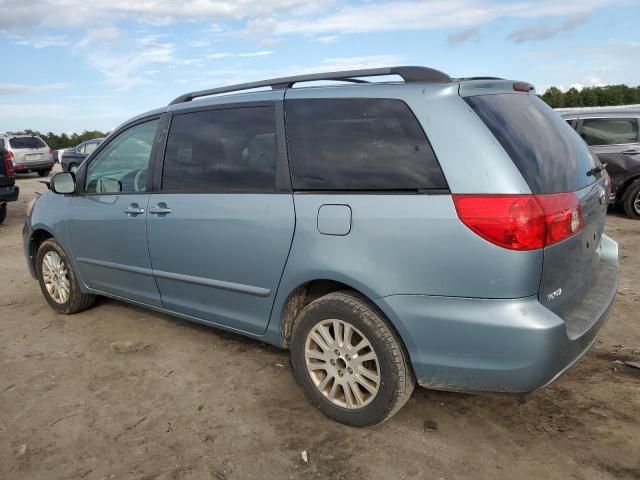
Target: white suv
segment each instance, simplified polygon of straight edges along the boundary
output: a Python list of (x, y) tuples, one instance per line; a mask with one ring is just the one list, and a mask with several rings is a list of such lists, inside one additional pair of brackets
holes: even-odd
[(44, 177), (49, 175), (54, 163), (51, 149), (40, 137), (28, 135), (19, 135), (5, 134), (0, 136), (0, 148), (6, 149), (13, 164), (16, 173), (20, 173), (37, 172), (39, 176)]

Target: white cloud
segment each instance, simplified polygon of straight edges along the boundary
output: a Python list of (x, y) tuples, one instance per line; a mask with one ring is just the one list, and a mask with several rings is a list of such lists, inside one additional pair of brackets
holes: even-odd
[(30, 46), (34, 48), (61, 47), (70, 45), (70, 42), (66, 35), (36, 36), (32, 38), (27, 38), (17, 35), (12, 35), (11, 38), (13, 43), (19, 45)]
[(330, 35), (328, 36), (321, 36), (316, 38), (315, 40), (321, 43), (327, 44), (334, 43), (340, 38), (338, 35)]
[(218, 59), (222, 59), (232, 57), (239, 57), (243, 58), (254, 57), (258, 57), (271, 55), (275, 52), (268, 50), (251, 52), (237, 53), (233, 53), (225, 52), (210, 54), (206, 58), (215, 60)]
[(198, 48), (205, 47), (210, 45), (210, 42), (206, 41), (195, 40), (197, 41), (192, 41), (188, 42), (188, 46), (194, 48)]
[(83, 38), (77, 45), (77, 47), (84, 47), (92, 43), (108, 42), (112, 42), (118, 40), (122, 35), (121, 30), (114, 26), (106, 27), (88, 30), (86, 34)]
[(0, 84), (0, 95), (33, 95), (46, 93), (51, 91), (69, 89), (72, 85), (69, 83), (53, 83), (51, 84), (40, 85), (18, 84)]
[(513, 2), (499, 2), (495, 0), (461, 0), (454, 2), (447, 0), (434, 0), (421, 2), (401, 0), (378, 3), (368, 3), (345, 6), (314, 17), (291, 16), (281, 19), (272, 14), (268, 17), (255, 17), (247, 21), (243, 33), (252, 36), (300, 34), (305, 35), (329, 35), (372, 32), (451, 28), (468, 28), (505, 17), (520, 18), (534, 18), (542, 16), (559, 17), (589, 14), (597, 8), (625, 2), (627, 0), (583, 0), (579, 2), (567, 2), (563, 0), (545, 0), (534, 2), (524, 0)]
[(84, 49), (81, 54), (86, 60), (88, 65), (103, 75), (106, 83), (115, 87), (119, 90), (128, 90), (137, 86), (152, 83), (156, 74), (158, 65), (169, 65), (174, 63), (175, 44), (159, 41), (158, 35), (148, 35), (135, 39), (123, 38), (114, 43), (100, 44)]
[(153, 25), (162, 25), (191, 20), (200, 21), (209, 19), (217, 21), (211, 28), (226, 28), (218, 21), (231, 20), (268, 15), (299, 15), (308, 14), (327, 7), (331, 2), (318, 2), (314, 0), (244, 0), (240, 1), (228, 0), (167, 0), (145, 1), (119, 0), (68, 0), (64, 1), (54, 0), (3, 0), (0, 30), (16, 31), (40, 25), (51, 26), (85, 26), (90, 23), (120, 20), (121, 19), (147, 23)]
[(348, 57), (338, 57), (326, 58), (318, 65), (312, 67), (291, 69), (297, 73), (310, 73), (330, 71), (336, 71), (362, 69), (397, 65), (402, 63), (404, 57), (397, 55), (383, 54), (381, 55), (360, 56)]
[[(69, 112), (69, 107), (66, 105), (52, 103), (40, 104), (2, 103), (0, 106), (0, 117), (10, 119), (13, 123), (17, 120), (35, 119), (39, 119), (43, 117), (52, 118), (59, 118)], [(11, 127), (10, 130), (18, 130), (21, 128)]]

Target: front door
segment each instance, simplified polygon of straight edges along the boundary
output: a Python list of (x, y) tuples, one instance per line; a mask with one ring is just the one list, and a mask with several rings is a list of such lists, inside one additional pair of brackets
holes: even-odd
[(218, 109), (177, 114), (172, 119), (167, 141), (160, 193), (151, 195), (147, 220), (149, 248), (155, 276), (165, 308), (211, 323), (254, 334), (265, 332), (277, 289), (291, 245), (294, 227), (293, 195), (276, 187), (277, 172), (281, 169), (276, 138), (276, 111), (273, 103), (259, 106)]
[(154, 119), (128, 127), (111, 138), (83, 169), (79, 176), (79, 181), (84, 180), (78, 195), (71, 198), (67, 226), (70, 245), (81, 277), (88, 286), (97, 291), (150, 305), (161, 306), (160, 297), (153, 275), (147, 247), (146, 227), (147, 207), (149, 200), (147, 174), (159, 120)]

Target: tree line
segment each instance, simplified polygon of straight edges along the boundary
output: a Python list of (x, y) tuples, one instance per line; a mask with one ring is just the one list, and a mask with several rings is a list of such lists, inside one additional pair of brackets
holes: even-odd
[(52, 132), (44, 133), (33, 130), (27, 129), (20, 132), (12, 132), (11, 135), (30, 135), (37, 136), (43, 139), (50, 148), (54, 150), (73, 147), (85, 141), (93, 139), (107, 136), (107, 133), (96, 130), (86, 130), (81, 133), (70, 133), (72, 134), (63, 133), (59, 135)]
[(640, 86), (634, 87), (630, 87), (626, 85), (607, 85), (609, 86), (586, 87), (579, 91), (575, 87), (563, 92), (556, 87), (551, 87), (540, 97), (553, 108), (613, 106), (640, 104)]

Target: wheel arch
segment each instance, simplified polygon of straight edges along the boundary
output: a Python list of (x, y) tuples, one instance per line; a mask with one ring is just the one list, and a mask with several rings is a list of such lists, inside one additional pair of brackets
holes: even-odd
[(280, 343), (283, 348), (289, 348), (293, 329), (303, 309), (313, 301), (332, 292), (341, 291), (349, 291), (367, 301), (377, 312), (394, 332), (405, 351), (411, 365), (410, 351), (405, 339), (392, 318), (379, 303), (373, 300), (377, 297), (367, 290), (348, 281), (325, 278), (319, 278), (302, 282), (290, 290), (277, 317), (280, 339)]
[(49, 239), (55, 238), (52, 232), (45, 228), (40, 227), (34, 230), (30, 236), (28, 249), (30, 265), (35, 276), (37, 280), (36, 258), (38, 250), (41, 244), (45, 241)]
[(636, 173), (636, 174), (626, 179), (624, 183), (619, 187), (618, 192), (616, 196), (616, 203), (622, 204), (626, 199), (629, 191), (629, 187), (634, 184), (638, 180), (640, 180), (640, 173)]

